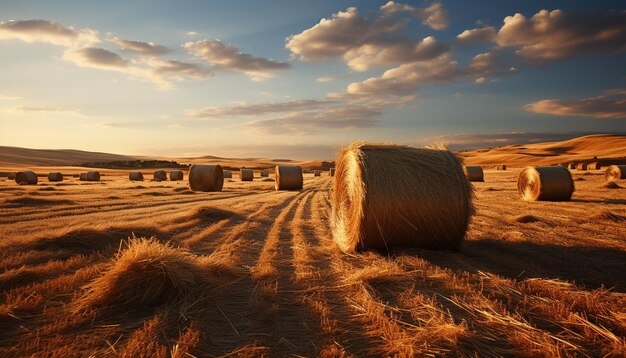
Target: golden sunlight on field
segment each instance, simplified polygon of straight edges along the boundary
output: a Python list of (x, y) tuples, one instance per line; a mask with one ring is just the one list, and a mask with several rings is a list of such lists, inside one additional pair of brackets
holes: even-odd
[(326, 170), (318, 177), (305, 173), (302, 191), (274, 191), (274, 173), (262, 178), (255, 170), (254, 182), (241, 182), (237, 174), (225, 180), (222, 192), (191, 192), (184, 181), (130, 182), (126, 171), (106, 171), (100, 182), (85, 182), (71, 176), (56, 184), (43, 179), (37, 186), (17, 186), (14, 180), (1, 179), (0, 246), (0, 354), (4, 356), (231, 356), (473, 356), (557, 356), (561, 355), (620, 356), (626, 354), (626, 181), (613, 188), (605, 187), (604, 170), (572, 171), (576, 189), (570, 202), (525, 202), (517, 194), (518, 167), (504, 171), (484, 169), (485, 182), (474, 182), (476, 209), (466, 239), (457, 251), (404, 250), (385, 254), (373, 252), (343, 254), (333, 239), (330, 224), (332, 179)]

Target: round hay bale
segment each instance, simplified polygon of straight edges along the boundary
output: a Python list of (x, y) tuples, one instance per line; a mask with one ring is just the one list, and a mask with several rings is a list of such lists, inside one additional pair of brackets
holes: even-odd
[(507, 166), (503, 164), (499, 165), (497, 165), (495, 169), (498, 170), (507, 170)]
[(605, 174), (605, 179), (608, 181), (613, 181), (622, 179), (626, 179), (626, 165), (611, 165), (606, 169)]
[(191, 166), (189, 173), (189, 189), (193, 191), (201, 191), (206, 192), (221, 191), (223, 187), (224, 179), (222, 167), (219, 165), (207, 165), (195, 164)]
[(163, 170), (158, 170), (153, 173), (153, 179), (156, 179), (160, 181), (166, 181), (167, 179), (167, 173)]
[(14, 172), (10, 172), (7, 177), (9, 180), (13, 180), (15, 179), (16, 173)]
[(588, 167), (591, 170), (598, 170), (602, 169), (602, 166), (600, 162), (592, 162), (594, 163), (590, 163)]
[(335, 174), (335, 168), (330, 168), (329, 172), (329, 176), (333, 177)]
[(241, 181), (253, 181), (254, 174), (252, 169), (242, 168), (240, 171), (240, 175)]
[(16, 183), (20, 184), (29, 185), (36, 185), (38, 182), (38, 178), (37, 176), (34, 172), (30, 171), (24, 171), (22, 172), (17, 172), (15, 176), (15, 179)]
[(525, 201), (570, 201), (575, 188), (570, 171), (559, 166), (543, 166), (541, 167), (526, 167), (518, 176), (518, 193)]
[(303, 174), (301, 166), (290, 166), (280, 165), (275, 167), (275, 190), (299, 190), (303, 188)]
[(578, 163), (577, 165), (577, 169), (580, 170), (587, 170), (588, 166), (587, 163)]
[(481, 166), (465, 166), (464, 169), (465, 174), (468, 180), (472, 182), (484, 182), (484, 177), (483, 170)]
[(232, 178), (232, 172), (229, 170), (224, 170), (223, 173), (223, 177), (226, 178)]
[(80, 173), (79, 176), (79, 180), (81, 181), (85, 181), (87, 180), (86, 175), (86, 173)]
[(51, 182), (59, 182), (63, 181), (63, 177), (62, 173), (58, 172), (52, 172), (48, 174), (48, 181)]
[(262, 177), (269, 177), (269, 171), (267, 170), (261, 170), (260, 175)]
[(88, 181), (100, 181), (100, 173), (96, 171), (90, 171), (85, 174), (85, 180)]
[(570, 162), (568, 168), (571, 169), (576, 169), (578, 163), (574, 162)]
[(321, 176), (321, 171), (319, 170), (314, 170), (314, 176), (317, 177)]
[(180, 181), (184, 180), (184, 174), (183, 172), (179, 170), (174, 170), (176, 171), (170, 171), (170, 180), (173, 181)]
[(132, 181), (143, 181), (144, 179), (144, 177), (142, 173), (140, 172), (130, 172), (129, 175), (129, 180)]
[(336, 171), (332, 193), (332, 212), (331, 219), (334, 238), (344, 252), (372, 249), (377, 250), (388, 250), (394, 247), (421, 247), (435, 249), (448, 248), (453, 249), (458, 247), (464, 238), (473, 210), (473, 188), (466, 178), (460, 161), (454, 154), (446, 149), (430, 148), (418, 148), (394, 145), (355, 143), (340, 151), (336, 164)]

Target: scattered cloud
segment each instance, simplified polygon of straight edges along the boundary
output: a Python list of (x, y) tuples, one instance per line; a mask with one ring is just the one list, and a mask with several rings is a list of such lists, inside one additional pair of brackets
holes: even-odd
[(109, 70), (123, 70), (129, 67), (130, 61), (111, 51), (102, 48), (90, 47), (83, 48), (71, 49), (66, 51), (63, 56), (64, 59), (73, 63), (81, 67), (95, 68)]
[(45, 106), (27, 105), (3, 109), (3, 111), (13, 114), (35, 114), (58, 115), (81, 116), (85, 116), (81, 111), (77, 109), (73, 109), (60, 106)]
[(448, 12), (439, 1), (435, 2), (429, 6), (424, 8), (416, 8), (410, 5), (397, 3), (390, 1), (380, 8), (381, 12), (386, 15), (392, 15), (401, 12), (407, 12), (412, 14), (417, 18), (421, 20), (423, 24), (428, 26), (436, 30), (442, 30), (448, 27), (450, 22)]
[(172, 51), (168, 47), (156, 44), (152, 42), (146, 42), (120, 39), (116, 37), (109, 41), (113, 43), (123, 50), (132, 52), (140, 55), (149, 56), (158, 56), (166, 54)]
[(213, 76), (213, 72), (200, 64), (184, 62), (176, 60), (151, 60), (147, 63), (150, 65), (150, 72), (153, 74), (175, 80), (181, 81), (187, 78), (199, 80)]
[(187, 128), (183, 125), (178, 123), (173, 123), (175, 124), (170, 124), (166, 126), (169, 128), (176, 129), (180, 129)]
[(107, 122), (105, 123), (99, 123), (99, 126), (107, 128), (116, 129), (122, 129), (131, 127), (133, 126), (127, 123), (115, 122)]
[(548, 99), (536, 101), (525, 106), (525, 110), (536, 113), (556, 115), (559, 116), (579, 116), (595, 118), (617, 118), (626, 119), (626, 89), (614, 89), (606, 92), (600, 96), (569, 101), (565, 101), (554, 99)]
[(444, 43), (439, 42), (433, 37), (427, 37), (421, 40), (416, 40), (405, 37), (400, 32), (406, 26), (406, 21), (398, 20), (389, 18), (389, 14), (398, 12), (384, 7), (390, 4), (399, 5), (391, 2), (381, 8), (382, 16), (374, 20), (369, 20), (359, 15), (357, 9), (352, 7), (334, 14), (328, 19), (323, 19), (316, 25), (286, 39), (286, 48), (290, 50), (293, 56), (303, 61), (316, 62), (341, 57), (352, 70), (359, 71), (365, 71), (375, 66), (387, 66), (416, 61), (429, 61), (451, 51), (451, 47)]
[(0, 39), (18, 39), (28, 43), (37, 42), (43, 42), (68, 47), (78, 45), (86, 45), (100, 42), (97, 31), (87, 29), (77, 30), (71, 27), (66, 27), (56, 22), (44, 20), (34, 19), (32, 20), (12, 20), (0, 22)]
[(481, 84), (487, 82), (487, 77), (492, 78), (515, 73), (517, 72), (517, 68), (507, 65), (499, 58), (497, 54), (490, 52), (475, 55), (470, 62), (466, 70), (468, 74), (469, 74), (475, 78), (475, 83)]
[(192, 118), (205, 119), (212, 119), (232, 117), (243, 116), (261, 116), (270, 114), (300, 111), (315, 110), (328, 105), (331, 102), (324, 100), (292, 100), (292, 101), (269, 103), (251, 104), (240, 104), (232, 106), (219, 106), (207, 107), (202, 109), (189, 111), (188, 116)]
[(204, 40), (195, 42), (188, 42), (182, 45), (187, 51), (198, 58), (213, 64), (215, 68), (227, 71), (244, 73), (257, 82), (270, 78), (274, 76), (273, 72), (288, 69), (292, 66), (287, 63), (281, 62), (259, 57), (254, 57), (248, 54), (242, 53), (238, 47), (230, 44), (225, 44), (218, 40)]
[(519, 13), (505, 18), (504, 23), (498, 32), (496, 39), (497, 44), (502, 47), (517, 47), (516, 53), (521, 57), (530, 61), (542, 62), (567, 58), (583, 54), (618, 53), (626, 50), (626, 11), (618, 12), (613, 11), (603, 12), (592, 12), (576, 14), (568, 13), (558, 10), (551, 11), (541, 10), (529, 19)]
[(186, 36), (193, 37), (198, 35), (198, 32), (192, 31), (188, 31), (187, 33), (186, 31)]
[(19, 100), (23, 99), (23, 97), (16, 96), (12, 96), (2, 95), (0, 93), (0, 100), (12, 101)]
[(324, 83), (331, 82), (336, 80), (336, 78), (331, 76), (323, 76), (316, 79), (316, 82), (320, 83)]
[(497, 33), (495, 28), (492, 26), (488, 26), (490, 27), (477, 28), (463, 31), (461, 34), (457, 35), (457, 41), (462, 44), (471, 45), (486, 42), (490, 42), (495, 41)]

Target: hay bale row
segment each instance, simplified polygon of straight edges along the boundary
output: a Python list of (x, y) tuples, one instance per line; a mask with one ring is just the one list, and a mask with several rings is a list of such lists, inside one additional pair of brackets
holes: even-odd
[(589, 166), (588, 166), (590, 170), (598, 170), (602, 169), (602, 166), (600, 162), (594, 162), (590, 163)]
[(500, 164), (502, 165), (498, 165), (494, 168), (497, 170), (507, 170), (507, 166), (504, 164)]
[(569, 201), (575, 189), (574, 182), (568, 169), (558, 166), (544, 166), (540, 167), (526, 167), (518, 176), (518, 193), (525, 201)]
[(332, 194), (332, 218), (333, 236), (342, 250), (346, 252), (369, 249), (388, 250), (395, 247), (456, 248), (463, 241), (473, 210), (472, 202), (473, 190), (464, 173), (460, 160), (448, 149), (420, 148), (392, 145), (356, 143), (341, 150), (337, 162)]
[(166, 181), (167, 179), (167, 173), (163, 170), (158, 170), (153, 173), (153, 180), (158, 181)]
[(571, 169), (576, 169), (578, 163), (574, 162), (570, 162), (572, 163), (569, 163), (568, 168)]
[(226, 178), (232, 178), (232, 172), (229, 170), (223, 170), (223, 177)]
[(269, 171), (267, 170), (261, 170), (260, 175), (262, 177), (269, 177)]
[(175, 171), (170, 171), (170, 180), (173, 181), (180, 181), (184, 180), (184, 174), (182, 171), (178, 170), (173, 170)]
[(24, 185), (36, 185), (38, 182), (38, 178), (36, 174), (34, 172), (30, 171), (20, 171), (22, 172), (17, 172), (15, 175), (15, 180), (17, 184)]
[(313, 172), (315, 177), (320, 177), (321, 175), (321, 171), (319, 170), (314, 170), (314, 172)]
[(588, 167), (587, 163), (581, 163), (583, 162), (579, 163), (578, 163), (576, 167), (578, 171), (579, 170), (584, 170), (586, 171)]
[(484, 182), (484, 175), (483, 170), (481, 166), (465, 166), (464, 169), (465, 174), (467, 179), (472, 182)]
[(129, 175), (129, 180), (132, 181), (143, 181), (144, 179), (144, 177), (142, 173), (140, 172), (130, 172)]
[(613, 181), (622, 179), (626, 179), (626, 165), (611, 165), (606, 169), (605, 174), (605, 179), (608, 181)]
[(201, 191), (206, 192), (221, 191), (223, 187), (224, 177), (222, 167), (219, 165), (207, 165), (195, 164), (191, 166), (189, 173), (189, 189), (193, 191)]
[(299, 190), (303, 188), (303, 172), (301, 166), (289, 166), (281, 165), (275, 167), (275, 190)]
[(48, 174), (48, 181), (51, 182), (59, 182), (63, 181), (63, 174), (59, 172), (52, 172)]
[(252, 169), (242, 168), (240, 171), (240, 175), (241, 181), (253, 181), (254, 174)]
[(335, 168), (330, 168), (329, 172), (329, 176), (332, 177), (335, 175)]

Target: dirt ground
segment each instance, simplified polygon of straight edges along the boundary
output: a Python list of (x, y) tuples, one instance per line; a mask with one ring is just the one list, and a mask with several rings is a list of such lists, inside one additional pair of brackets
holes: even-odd
[[(186, 182), (129, 182), (127, 176), (106, 175), (100, 183), (82, 182), (70, 177), (61, 183), (49, 183), (42, 177), (38, 186), (17, 186), (15, 182), (0, 178), (0, 356), (308, 356), (568, 356), (624, 356), (626, 350), (626, 188), (605, 189), (603, 171), (573, 171), (576, 187), (572, 202), (521, 202), (516, 191), (517, 168), (505, 171), (486, 170), (484, 183), (474, 183), (476, 212), (465, 242), (458, 252), (418, 250), (387, 253), (343, 254), (333, 242), (329, 221), (332, 178), (306, 174), (304, 189), (296, 192), (274, 192), (272, 179), (256, 177), (252, 183), (226, 179), (224, 190), (218, 193), (196, 193), (186, 190)], [(184, 253), (199, 271), (211, 266), (210, 273), (184, 295), (146, 306), (126, 306), (112, 298), (94, 306), (82, 304), (94, 280), (111, 273), (132, 237), (155, 237), (154, 243)], [(122, 294), (142, 295), (141, 289), (126, 285)]]

